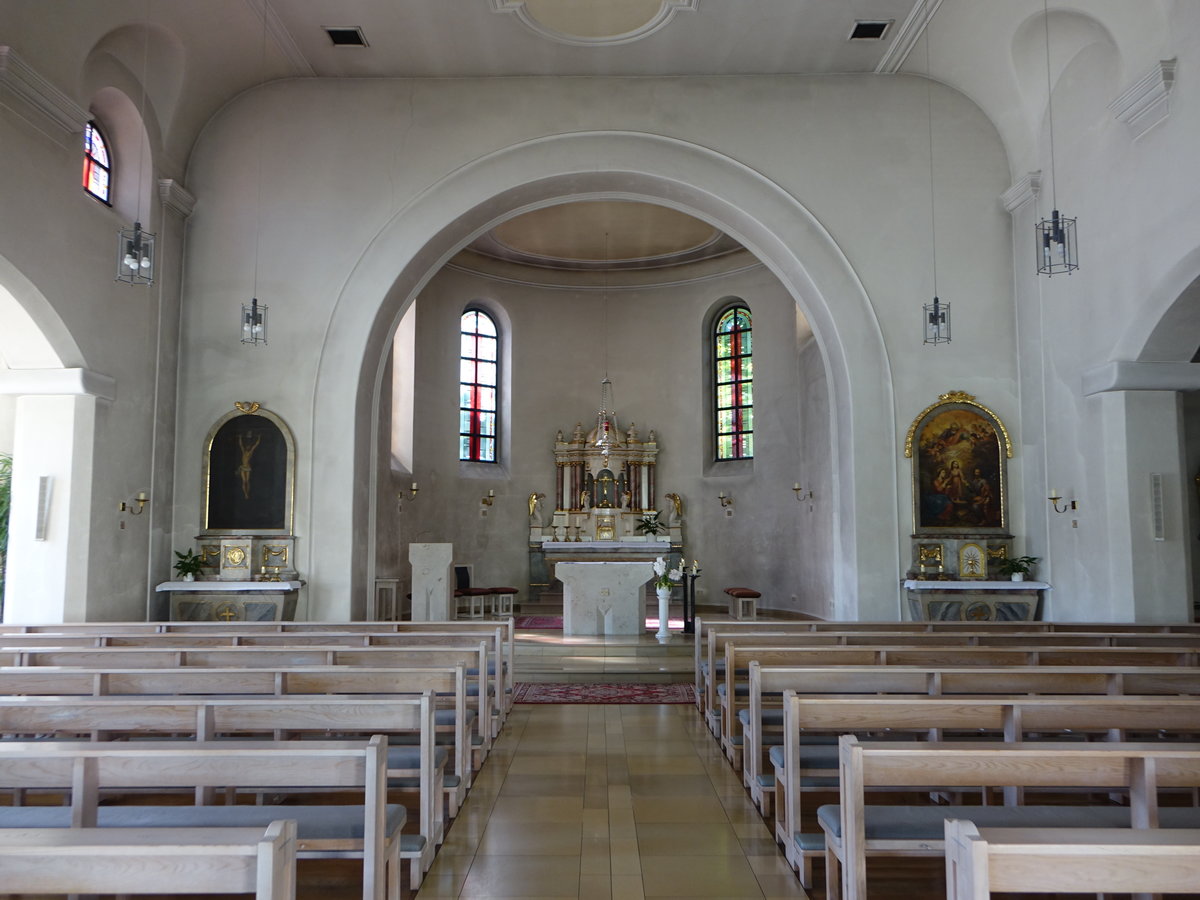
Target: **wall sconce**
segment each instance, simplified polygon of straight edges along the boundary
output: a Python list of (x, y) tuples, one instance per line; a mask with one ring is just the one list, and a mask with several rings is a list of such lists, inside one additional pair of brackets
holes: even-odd
[(730, 508), (733, 504), (733, 498), (722, 491), (718, 496), (719, 501), (722, 508)]
[[(407, 492), (408, 495), (407, 500), (415, 500), (418, 493), (418, 484), (414, 481)], [(402, 489), (397, 494), (397, 510), (402, 512), (403, 506), (403, 502), (406, 498), (405, 496), (406, 492)]]
[(489, 507), (493, 505), (495, 494), (493, 489), (489, 489), (488, 493), (486, 497), (481, 498), (481, 505)]
[[(128, 512), (132, 515), (141, 515), (149, 498), (145, 491), (139, 491), (133, 499), (128, 502), (122, 501), (119, 505), (119, 512)], [(136, 508), (133, 507), (136, 503)]]
[(814, 493), (810, 490), (804, 490), (797, 481), (793, 486), (793, 490), (795, 493), (797, 500), (802, 501), (806, 499), (811, 499)]
[[(1073, 499), (1068, 499), (1061, 497), (1056, 490), (1052, 488), (1049, 493), (1048, 499), (1056, 513), (1064, 513), (1068, 511), (1077, 509), (1077, 502)], [(1059, 500), (1063, 501), (1063, 507), (1059, 508)]]

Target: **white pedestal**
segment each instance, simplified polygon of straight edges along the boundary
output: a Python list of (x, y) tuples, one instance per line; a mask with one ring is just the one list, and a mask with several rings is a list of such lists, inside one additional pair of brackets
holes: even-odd
[(449, 543), (411, 543), (409, 547), (409, 560), (412, 567), (412, 621), (447, 621), (455, 618), (452, 569), (453, 545)]
[(564, 584), (563, 615), (563, 635), (639, 635), (644, 629), (644, 586), (653, 575), (652, 563), (648, 560), (635, 562), (602, 561), (588, 562), (558, 562), (555, 567), (555, 575)]

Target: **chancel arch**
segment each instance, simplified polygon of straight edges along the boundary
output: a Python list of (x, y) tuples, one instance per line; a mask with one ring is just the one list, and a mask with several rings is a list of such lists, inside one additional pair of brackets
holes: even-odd
[[(644, 200), (678, 209), (721, 229), (754, 253), (802, 308), (822, 352), (829, 384), (833, 470), (828, 491), (841, 499), (832, 513), (833, 551), (829, 565), (834, 598), (828, 612), (835, 617), (891, 618), (896, 614), (894, 574), (900, 567), (895, 531), (898, 515), (895, 492), (894, 405), (880, 327), (860, 281), (831, 236), (795, 197), (735, 160), (697, 145), (643, 133), (595, 132), (552, 136), (508, 147), (453, 172), (404, 207), (376, 236), (354, 269), (331, 314), (314, 395), (313, 465), (309, 477), (312, 496), (310, 523), (314, 584), (322, 586), (311, 598), (314, 617), (343, 618), (363, 611), (377, 471), (377, 410), (389, 343), (404, 311), (454, 253), (483, 232), (519, 212), (582, 197)], [(358, 372), (343, 364), (346, 359), (364, 360)], [(857, 508), (871, 509), (871, 515), (856, 515)]]

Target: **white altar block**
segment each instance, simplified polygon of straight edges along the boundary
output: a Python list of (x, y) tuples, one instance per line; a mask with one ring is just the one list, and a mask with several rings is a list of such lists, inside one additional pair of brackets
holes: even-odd
[(639, 635), (645, 628), (645, 605), (644, 586), (654, 575), (652, 561), (611, 561), (557, 562), (554, 575), (564, 584), (563, 615), (563, 635)]
[(453, 543), (410, 543), (409, 548), (409, 559), (412, 569), (412, 621), (447, 621), (455, 618), (452, 570)]

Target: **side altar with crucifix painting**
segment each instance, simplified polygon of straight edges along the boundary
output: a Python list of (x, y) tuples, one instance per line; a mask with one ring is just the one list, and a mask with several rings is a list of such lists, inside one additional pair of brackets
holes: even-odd
[[(556, 571), (560, 563), (645, 563), (646, 576), (637, 586), (639, 592), (652, 575), (650, 565), (657, 556), (665, 556), (673, 567), (678, 565), (683, 551), (683, 504), (679, 494), (665, 493), (660, 504), (656, 474), (659, 446), (653, 429), (643, 438), (634, 424), (622, 431), (611, 415), (586, 434), (581, 422), (567, 435), (558, 431), (553, 446), (555, 473), (552, 507), (544, 493), (534, 493), (529, 496), (529, 597), (536, 597), (548, 591), (559, 577)], [(641, 627), (641, 614), (637, 616), (638, 632)]]
[(157, 589), (170, 594), (170, 618), (178, 620), (278, 620), (294, 618), (299, 589), (303, 584), (296, 569), (295, 538), (292, 533), (295, 468), (295, 443), (290, 429), (282, 419), (256, 402), (237, 402), (233, 411), (219, 418), (210, 429), (204, 445), (202, 489), (202, 531), (196, 538), (202, 570), (194, 581), (165, 583)]

